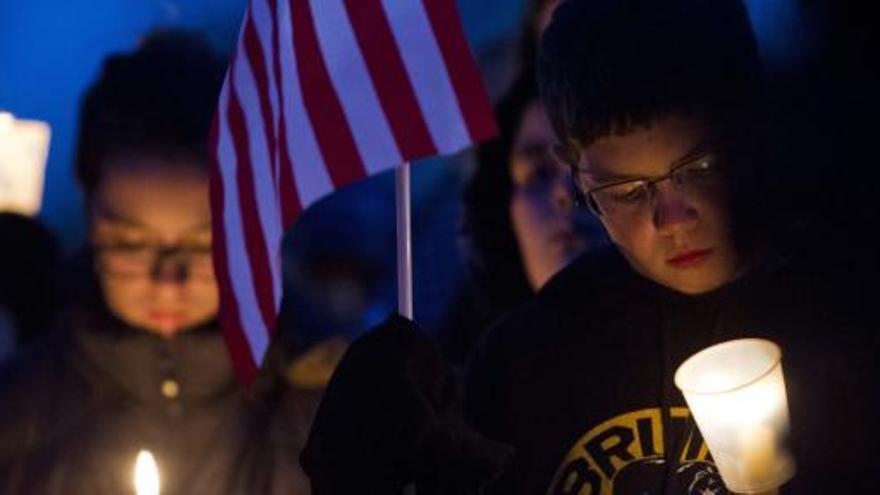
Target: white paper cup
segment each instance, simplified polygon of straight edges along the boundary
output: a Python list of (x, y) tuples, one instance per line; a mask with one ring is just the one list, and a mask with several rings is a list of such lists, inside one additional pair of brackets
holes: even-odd
[(775, 490), (793, 477), (795, 470), (795, 464), (787, 445), (789, 426), (789, 414), (779, 346), (769, 340), (749, 338), (724, 342), (700, 351), (686, 360), (675, 373), (675, 384), (681, 390), (727, 488), (736, 493), (758, 493)]

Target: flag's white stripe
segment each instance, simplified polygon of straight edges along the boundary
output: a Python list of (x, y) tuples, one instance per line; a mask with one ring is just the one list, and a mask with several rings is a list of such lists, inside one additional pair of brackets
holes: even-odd
[(233, 67), (236, 94), (243, 110), (245, 118), (245, 126), (248, 137), (252, 176), (254, 185), (254, 196), (257, 204), (258, 216), (265, 240), (274, 293), (274, 307), (277, 314), (280, 304), (282, 286), (280, 278), (280, 244), (283, 233), (279, 207), (275, 190), (275, 185), (271, 172), (271, 156), (264, 130), (256, 83), (242, 45)]
[[(235, 179), (237, 166), (234, 145), (228, 125), (227, 111), (229, 100), (228, 79), (220, 94), (218, 114), (218, 140), (217, 159), (220, 166), (220, 174), (223, 190), (223, 219), (225, 238), (217, 240), (226, 244), (227, 265), (231, 287), (238, 310), (241, 326), (249, 343), (249, 349), (256, 363), (261, 363), (268, 347), (268, 331), (262, 319), (254, 290), (254, 282), (248, 261), (248, 254), (245, 244), (245, 236), (241, 220), (238, 185)], [(225, 305), (234, 301), (224, 301)]]
[(334, 190), (334, 188), (316, 138), (312, 125), (305, 107), (297, 69), (296, 59), (292, 43), (292, 24), (288, 0), (279, 0), (276, 19), (279, 36), (279, 50), (281, 59), (282, 87), (282, 101), (286, 127), (286, 136), (282, 136), (280, 145), (287, 146), (288, 155), (291, 159), (294, 177), (300, 201), (304, 208)]
[(382, 0), (382, 4), (419, 104), (438, 152), (443, 153), (457, 151), (470, 143), (470, 137), (440, 50), (421, 0)]
[[(273, 30), (272, 15), (267, 0), (252, 0), (250, 9), (260, 43), (261, 53), (266, 71), (269, 95), (268, 96), (272, 112), (272, 124), (271, 131), (277, 139), (279, 126), (279, 105), (273, 51)], [(278, 152), (279, 148), (276, 141), (276, 149), (271, 150), (277, 174), (280, 163)]]
[(261, 47), (261, 52), (266, 69), (269, 89), (269, 99), (273, 114), (273, 119), (277, 122), (278, 108), (278, 103), (277, 92), (274, 74), (274, 66), (272, 54), (273, 45), (272, 41), (273, 31), (272, 15), (266, 0), (253, 0), (251, 4), (251, 11), (254, 23)]
[(352, 133), (367, 173), (372, 174), (398, 165), (402, 162), (402, 158), (373, 84), (349, 19), (343, 0), (311, 0), (314, 23), (322, 53), (331, 79)]

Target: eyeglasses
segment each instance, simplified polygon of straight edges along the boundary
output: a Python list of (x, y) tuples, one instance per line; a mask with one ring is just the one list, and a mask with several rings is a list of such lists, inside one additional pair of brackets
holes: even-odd
[[(597, 215), (617, 218), (639, 214), (650, 209), (652, 202), (656, 196), (659, 183), (668, 180), (680, 190), (690, 194), (700, 194), (716, 190), (724, 183), (724, 174), (717, 155), (713, 153), (705, 153), (674, 166), (669, 173), (658, 177), (627, 180), (608, 183), (586, 190), (584, 194), (588, 207)], [(580, 177), (585, 172), (575, 169), (576, 181), (584, 191)]]
[(214, 278), (211, 249), (210, 244), (202, 244), (167, 246), (137, 243), (114, 242), (95, 245), (96, 259), (99, 269), (109, 275), (127, 277), (140, 277), (152, 275), (165, 263), (175, 263), (179, 266), (185, 266), (187, 275), (196, 279), (210, 280)]

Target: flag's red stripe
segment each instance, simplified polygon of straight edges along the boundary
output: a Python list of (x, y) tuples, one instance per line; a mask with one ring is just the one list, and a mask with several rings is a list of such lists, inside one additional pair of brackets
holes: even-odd
[(230, 129), (234, 138), (234, 146), (237, 160), (236, 177), (239, 193), (238, 201), (241, 207), (242, 222), (245, 238), (245, 243), (253, 277), (253, 284), (263, 322), (270, 335), (274, 333), (276, 318), (273, 280), (268, 256), (269, 250), (261, 224), (255, 194), (253, 168), (262, 164), (251, 164), (249, 148), (250, 144), (245, 123), (245, 116), (235, 90), (236, 85), (232, 76), (237, 59), (230, 65), (230, 93), (228, 113)]
[[(219, 163), (216, 157), (217, 152), (219, 119), (216, 115), (212, 125), (210, 141), (214, 158), (210, 180), (210, 197), (212, 205), (213, 249), (213, 260), (220, 296), (219, 317), (224, 335), (237, 375), (246, 388), (252, 383), (257, 373), (258, 367), (250, 350), (250, 346), (246, 339), (230, 280), (224, 218), (226, 212), (224, 208), (224, 192)], [(226, 111), (222, 108), (217, 111)]]
[(435, 155), (437, 151), (406, 71), (405, 66), (380, 0), (345, 0), (346, 7), (352, 27), (367, 66), (372, 81), (401, 153), (407, 161), (430, 155)]
[[(302, 211), (302, 206), (298, 194), (292, 171), (292, 163), (286, 147), (282, 145), (280, 152), (281, 167), (280, 174), (280, 184), (281, 204), (283, 228), (287, 229), (291, 227), (293, 223)], [(280, 135), (283, 140), (286, 133), (286, 123), (282, 116), (280, 124)]]
[(423, 0), (424, 5), (458, 100), (459, 106), (473, 141), (481, 141), (495, 136), (497, 132), (491, 107), (479, 72), (474, 62), (454, 4), (452, 0)]
[(333, 86), (320, 48), (309, 2), (298, 0), (281, 0), (290, 2), (293, 30), (293, 44), (297, 61), (297, 67), (305, 105), (332, 182), (338, 188), (360, 179), (366, 175), (364, 165), (359, 155), (353, 136)]
[(277, 183), (277, 166), (274, 162), (276, 158), (275, 152), (276, 148), (275, 129), (271, 104), (269, 100), (270, 93), (268, 75), (264, 60), (263, 48), (260, 42), (252, 16), (249, 11), (245, 18), (245, 28), (243, 34), (245, 51), (253, 75), (256, 82), (263, 122), (263, 132), (267, 140), (270, 159), (274, 161), (271, 167), (273, 178), (273, 182)]
[(302, 208), (292, 169), (292, 163), (286, 143), (286, 121), (284, 109), (283, 86), (283, 81), (281, 69), (277, 12), (277, 0), (268, 0), (271, 12), (273, 29), (272, 46), (272, 51), (277, 93), (277, 100), (279, 104), (279, 127), (277, 141), (279, 147), (278, 155), (280, 159), (279, 188), (282, 218), (282, 224), (285, 229), (289, 228), (301, 212)]

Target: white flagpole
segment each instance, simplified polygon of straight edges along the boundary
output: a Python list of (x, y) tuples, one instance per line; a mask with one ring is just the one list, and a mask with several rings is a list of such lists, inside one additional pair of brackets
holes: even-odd
[(398, 301), (398, 310), (400, 315), (408, 319), (413, 320), (412, 274), (411, 223), (410, 162), (405, 162), (396, 170), (396, 204), (397, 248)]
[[(405, 162), (396, 170), (396, 216), (397, 238), (397, 264), (398, 286), (398, 310), (400, 315), (408, 319), (413, 320), (412, 275), (411, 208), (410, 162)], [(402, 495), (416, 495), (416, 490), (414, 484), (404, 486)]]

